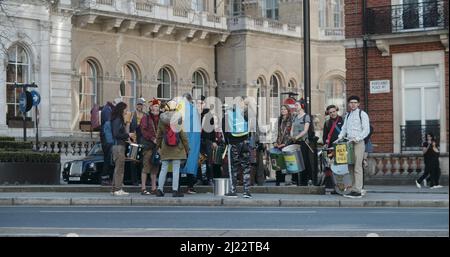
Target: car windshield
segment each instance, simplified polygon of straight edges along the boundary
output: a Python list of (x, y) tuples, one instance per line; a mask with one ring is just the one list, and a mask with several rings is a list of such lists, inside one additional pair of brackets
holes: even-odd
[(90, 156), (95, 155), (103, 155), (103, 153), (102, 149), (101, 144), (95, 144), (91, 150), (90, 151), (88, 155)]

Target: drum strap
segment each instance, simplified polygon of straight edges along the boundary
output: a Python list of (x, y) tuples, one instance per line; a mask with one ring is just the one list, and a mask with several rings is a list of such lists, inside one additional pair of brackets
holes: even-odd
[(329, 143), (332, 135), (336, 127), (337, 123), (339, 119), (339, 117), (338, 117), (333, 124), (329, 132), (327, 138), (327, 142), (325, 143)]

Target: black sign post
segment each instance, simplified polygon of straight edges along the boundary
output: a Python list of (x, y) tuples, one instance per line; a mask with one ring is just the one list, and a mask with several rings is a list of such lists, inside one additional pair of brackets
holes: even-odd
[(34, 82), (30, 84), (15, 83), (14, 86), (16, 88), (22, 88), (22, 93), (20, 101), (20, 106), (19, 106), (23, 116), (23, 131), (24, 143), (26, 140), (26, 113), (32, 108), (33, 104), (32, 97), (31, 93), (27, 91), (27, 88), (30, 87), (36, 88), (38, 87)]

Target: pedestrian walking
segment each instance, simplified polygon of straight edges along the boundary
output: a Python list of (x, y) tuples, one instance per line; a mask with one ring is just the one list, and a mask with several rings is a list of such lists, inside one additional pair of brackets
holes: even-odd
[(156, 144), (161, 156), (162, 163), (161, 170), (158, 181), (158, 188), (155, 196), (161, 197), (164, 196), (164, 185), (168, 169), (169, 163), (172, 163), (172, 197), (184, 197), (183, 193), (179, 191), (179, 178), (181, 161), (186, 159), (189, 152), (189, 146), (187, 137), (182, 125), (181, 114), (177, 110), (177, 103), (172, 100), (167, 103), (168, 110), (160, 115), (160, 120), (158, 126), (156, 140)]
[(439, 183), (440, 173), (439, 158), (440, 152), (435, 138), (432, 133), (428, 132), (426, 135), (426, 141), (422, 143), (424, 157), (425, 169), (424, 174), (415, 182), (417, 187), (421, 189), (421, 183), (430, 176), (430, 189), (443, 188)]
[(363, 178), (363, 161), (365, 150), (365, 143), (364, 139), (367, 138), (370, 132), (370, 124), (368, 114), (359, 108), (360, 100), (359, 96), (350, 96), (348, 99), (350, 110), (345, 117), (343, 126), (337, 140), (341, 140), (346, 137), (353, 146), (354, 152), (354, 165), (349, 165), (349, 171), (352, 177), (352, 188), (350, 193), (343, 196), (353, 198), (362, 198)]

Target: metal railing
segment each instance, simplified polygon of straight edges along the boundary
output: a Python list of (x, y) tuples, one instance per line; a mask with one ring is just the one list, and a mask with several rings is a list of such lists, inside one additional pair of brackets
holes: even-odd
[(366, 25), (368, 34), (384, 34), (419, 31), (443, 29), (448, 28), (448, 0), (438, 0), (412, 4), (406, 4), (367, 8), (367, 14)]
[(436, 138), (437, 142), (439, 142), (440, 126), (438, 125), (400, 125), (401, 147), (401, 152), (408, 151), (422, 151), (422, 143), (424, 142), (426, 133), (431, 132)]

